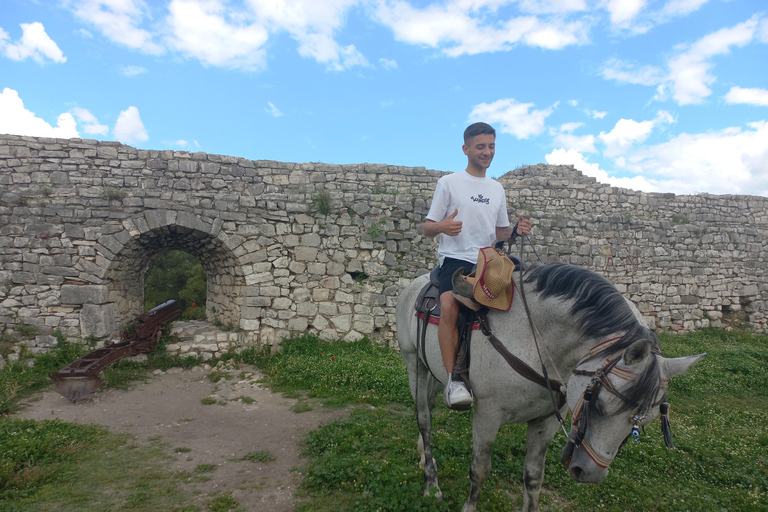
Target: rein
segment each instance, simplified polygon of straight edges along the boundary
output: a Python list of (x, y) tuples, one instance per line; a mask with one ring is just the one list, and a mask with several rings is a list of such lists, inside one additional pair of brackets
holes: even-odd
[[(539, 332), (533, 320), (527, 301), (524, 284), (524, 268), (521, 268), (520, 275), (520, 290), (522, 300), (533, 336), (535, 346), (538, 354), (544, 380), (549, 393), (555, 415), (565, 435), (568, 435), (564, 420), (560, 412), (562, 405), (561, 400), (565, 400), (564, 384), (557, 382), (558, 386), (559, 400), (556, 400), (556, 395), (553, 389), (553, 383), (549, 378), (543, 359), (541, 352), (537, 334)], [(524, 240), (527, 236), (521, 237), (520, 252), (520, 261), (523, 262), (524, 250)], [(512, 233), (518, 233), (516, 227)]]
[[(613, 461), (600, 456), (585, 439), (590, 406), (602, 387), (616, 396), (626, 404), (628, 399), (618, 391), (608, 377), (612, 374), (626, 380), (632, 380), (636, 377), (635, 373), (616, 367), (623, 354), (619, 354), (605, 362), (601, 367), (594, 371), (580, 370), (579, 366), (595, 357), (621, 338), (617, 337), (606, 340), (595, 346), (580, 360), (572, 374), (592, 377), (590, 384), (586, 387), (578, 401), (576, 410), (572, 412), (572, 435), (568, 434), (560, 409), (565, 399), (564, 384), (549, 378), (539, 343), (539, 332), (533, 320), (526, 298), (524, 283), (524, 267), (520, 270), (520, 288), (521, 296), (541, 365), (543, 377), (529, 366), (511, 354), (491, 332), (485, 314), (481, 318), (481, 327), (491, 343), (496, 349), (519, 374), (548, 389), (554, 412), (564, 433), (568, 438), (561, 462), (567, 465), (575, 448), (583, 448), (588, 455), (600, 467), (606, 467)], [(660, 386), (664, 391), (660, 400), (652, 403), (645, 410), (641, 410), (642, 404), (638, 404), (637, 411), (632, 417), (633, 425), (631, 435), (635, 442), (639, 441), (640, 424), (645, 418), (647, 410), (660, 406), (661, 428), (667, 449), (674, 448), (669, 420), (666, 386), (668, 381), (663, 381)], [(520, 261), (523, 262), (525, 237), (521, 237), (520, 254)], [(661, 355), (660, 350), (656, 347), (651, 351), (655, 355)], [(509, 243), (511, 249), (512, 241), (517, 233), (515, 229)], [(524, 370), (519, 368), (521, 362)], [(557, 393), (553, 388), (557, 385)]]

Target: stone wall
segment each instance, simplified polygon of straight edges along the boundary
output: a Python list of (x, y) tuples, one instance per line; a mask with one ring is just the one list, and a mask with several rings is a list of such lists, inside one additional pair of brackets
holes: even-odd
[[(390, 344), (394, 336), (396, 298), (405, 283), (436, 264), (436, 241), (422, 237), (421, 226), (440, 172), (417, 167), (399, 167), (375, 164), (339, 165), (261, 161), (201, 153), (141, 150), (114, 142), (74, 139), (67, 140), (0, 135), (0, 329), (10, 332), (20, 323), (36, 325), (39, 335), (33, 343), (47, 343), (54, 328), (73, 338), (113, 336), (117, 329), (142, 312), (144, 272), (152, 256), (164, 250), (181, 249), (199, 258), (208, 276), (207, 318), (238, 328), (245, 342), (278, 343), (283, 337), (309, 330), (325, 338), (355, 339), (365, 334)], [(763, 329), (768, 295), (767, 260), (764, 241), (768, 232), (768, 198), (743, 196), (648, 194), (603, 185), (568, 166), (535, 166), (518, 169), (499, 178), (506, 188), (511, 212), (520, 212), (534, 220), (533, 245), (543, 261), (562, 260), (592, 268), (608, 276), (654, 324), (667, 328), (695, 328), (715, 322), (744, 322)]]

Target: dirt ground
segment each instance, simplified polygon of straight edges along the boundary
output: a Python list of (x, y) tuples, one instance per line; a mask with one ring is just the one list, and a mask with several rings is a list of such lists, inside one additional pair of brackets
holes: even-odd
[[(313, 403), (313, 410), (297, 413), (292, 410), (298, 401), (272, 392), (257, 382), (261, 377), (257, 369), (249, 367), (226, 370), (227, 377), (214, 383), (208, 376), (212, 369), (208, 367), (197, 367), (189, 370), (171, 369), (166, 372), (155, 371), (146, 382), (136, 382), (128, 391), (114, 390), (98, 391), (75, 403), (71, 403), (52, 389), (34, 396), (17, 416), (37, 420), (58, 418), (71, 423), (104, 425), (114, 432), (133, 434), (137, 442), (163, 442), (176, 461), (173, 470), (193, 471), (201, 464), (215, 464), (217, 469), (204, 474), (211, 480), (192, 483), (199, 492), (196, 498), (201, 506), (215, 493), (231, 492), (243, 511), (291, 512), (298, 501), (293, 495), (303, 474), (295, 470), (305, 465), (306, 459), (301, 456), (300, 442), (307, 432), (346, 414), (344, 410), (327, 410)], [(250, 453), (267, 451), (277, 459), (265, 463), (239, 460)]]

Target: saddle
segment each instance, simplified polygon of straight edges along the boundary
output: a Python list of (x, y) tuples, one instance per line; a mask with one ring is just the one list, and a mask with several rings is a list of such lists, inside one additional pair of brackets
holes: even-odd
[[(415, 307), (417, 322), (417, 341), (418, 355), (433, 376), (437, 379), (426, 361), (426, 331), (429, 323), (438, 324), (440, 315), (439, 282), (439, 265), (430, 272), (430, 279), (417, 296)], [(487, 312), (488, 308), (484, 306), (470, 309), (465, 303), (459, 301), (460, 307), (457, 323), (459, 338), (456, 360), (452, 376), (453, 380), (461, 380), (470, 392), (472, 392), (469, 380), (470, 351), (471, 330), (481, 330), (480, 318)], [(515, 265), (515, 271), (519, 271), (524, 265), (517, 256), (509, 256)]]

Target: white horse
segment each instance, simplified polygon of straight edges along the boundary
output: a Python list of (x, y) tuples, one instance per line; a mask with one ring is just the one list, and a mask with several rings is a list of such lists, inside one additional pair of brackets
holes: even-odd
[[(567, 379), (567, 402), (575, 419), (568, 444), (563, 451), (563, 461), (575, 481), (598, 484), (606, 477), (609, 465), (626, 439), (659, 415), (659, 407), (665, 399), (667, 379), (683, 373), (706, 354), (667, 360), (661, 356), (658, 339), (646, 325), (638, 310), (602, 275), (577, 266), (554, 263), (534, 266), (524, 273), (524, 295), (530, 311), (530, 322), (521, 297), (519, 272), (514, 275), (515, 296), (511, 309), (506, 312), (489, 311), (487, 317), (492, 331), (508, 351), (531, 367), (541, 369), (543, 364), (551, 380)], [(557, 383), (551, 393), (545, 385), (535, 383), (516, 372), (482, 332), (475, 330), (471, 337), (470, 383), (475, 397), (473, 428), (473, 452), (470, 472), (471, 488), (462, 512), (476, 511), (480, 491), (490, 472), (492, 448), (500, 425), (527, 422), (526, 455), (524, 469), (524, 512), (537, 511), (547, 449), (560, 425), (559, 417), (565, 410)], [(436, 326), (430, 325), (426, 331), (425, 354), (420, 357), (417, 345), (417, 318), (414, 307), (418, 293), (430, 278), (425, 275), (412, 281), (400, 295), (397, 306), (397, 334), (400, 350), (408, 370), (410, 388), (415, 404), (420, 435), (419, 444), (426, 484), (425, 496), (433, 493), (440, 500), (436, 466), (431, 451), (431, 410), (447, 379), (438, 344)], [(665, 439), (668, 435), (668, 424), (663, 417)], [(555, 402), (560, 410), (555, 414)]]

